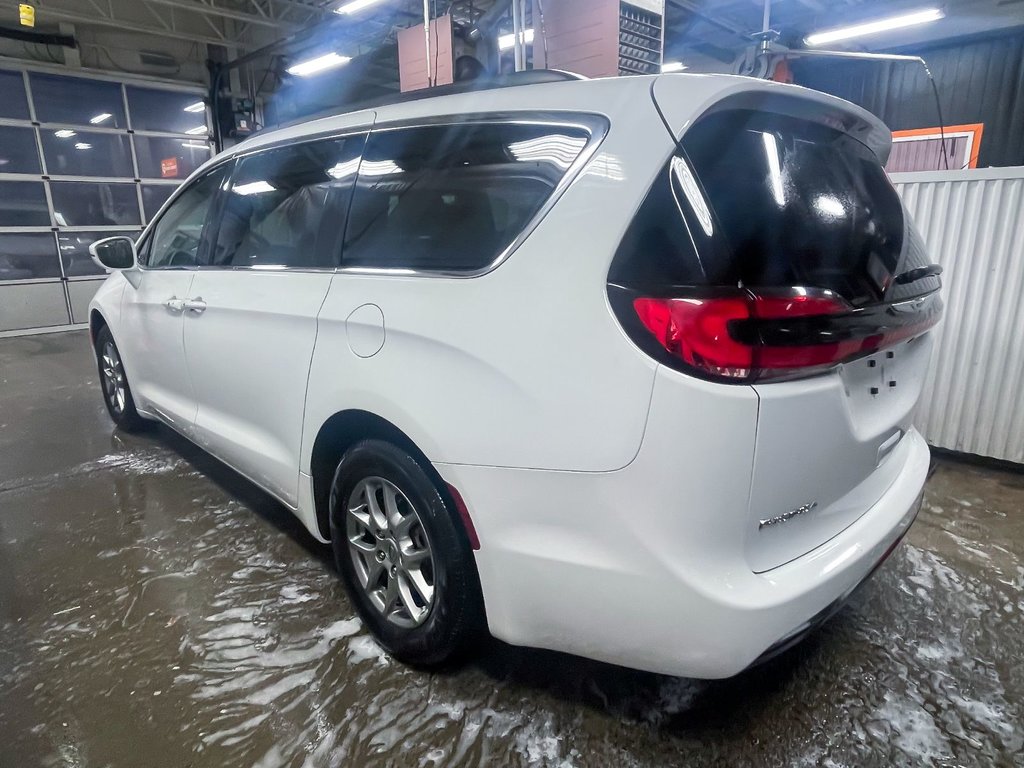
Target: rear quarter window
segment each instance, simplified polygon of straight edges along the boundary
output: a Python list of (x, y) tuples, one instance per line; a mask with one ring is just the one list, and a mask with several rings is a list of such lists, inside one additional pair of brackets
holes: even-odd
[(487, 269), (533, 220), (587, 144), (591, 134), (580, 127), (492, 123), (462, 124), (384, 130), (371, 134), (365, 149), (349, 216), (341, 267), (352, 267), (453, 272), (472, 272)]

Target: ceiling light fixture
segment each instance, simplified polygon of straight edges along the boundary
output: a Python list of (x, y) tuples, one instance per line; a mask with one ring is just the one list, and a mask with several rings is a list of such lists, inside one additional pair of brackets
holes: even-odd
[(381, 0), (352, 0), (334, 9), (335, 13), (346, 15), (358, 12), (379, 2)]
[[(508, 34), (499, 36), (498, 43), (500, 51), (505, 51), (513, 48), (515, 44), (515, 33)], [(525, 44), (532, 44), (534, 40), (534, 31), (531, 27), (521, 33), (522, 39)]]
[(231, 189), (234, 193), (245, 196), (255, 194), (261, 194), (275, 191), (278, 189), (265, 180), (258, 180), (235, 186)]
[(89, 120), (90, 124), (100, 124), (111, 118), (113, 114), (104, 112), (96, 115)]
[(79, 142), (74, 145), (77, 150), (87, 150), (92, 148), (91, 144), (83, 142)]
[(207, 126), (197, 126), (187, 130), (184, 132), (189, 135), (198, 135), (207, 133)]
[(66, 129), (61, 129), (54, 132), (54, 135), (58, 138), (70, 138), (75, 136), (76, 132), (72, 130)]
[(887, 31), (935, 21), (944, 18), (945, 14), (940, 8), (929, 8), (908, 13), (867, 22), (832, 29), (812, 34), (806, 37), (804, 41), (808, 46), (815, 46), (847, 39), (871, 35)]
[(208, 143), (191, 140), (181, 141), (181, 145), (188, 148), (209, 149)]
[(185, 107), (184, 107), (183, 111), (189, 113), (199, 113), (205, 111), (205, 102), (201, 101), (198, 101)]
[(290, 67), (286, 71), (290, 74), (300, 76), (307, 76), (315, 74), (325, 70), (343, 65), (351, 61), (351, 57), (341, 55), (335, 52), (332, 52), (318, 57), (301, 62)]
[(672, 61), (668, 62), (664, 62), (661, 67), (661, 73), (672, 73), (684, 71), (688, 68), (686, 65), (678, 61)]

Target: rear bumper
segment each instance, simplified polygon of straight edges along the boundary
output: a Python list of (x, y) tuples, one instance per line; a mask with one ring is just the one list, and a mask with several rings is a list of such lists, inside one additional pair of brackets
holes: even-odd
[(845, 593), (839, 596), (830, 604), (772, 645), (753, 662), (752, 666), (758, 665), (778, 656), (798, 644), (840, 611), (848, 601), (874, 574), (889, 558), (896, 550), (916, 518), (921, 506), (923, 495), (923, 491), (905, 516), (898, 529), (896, 538), (884, 552), (879, 560), (864, 577)]
[(770, 651), (784, 647), (826, 616), (878, 567), (913, 522), (929, 465), (929, 450), (917, 431), (907, 432), (898, 478), (875, 504), (842, 532), (806, 554), (776, 568), (755, 574), (744, 556), (742, 531), (747, 507), (747, 486), (734, 470), (746, 457), (728, 454), (728, 448), (747, 445), (742, 424), (747, 406), (737, 388), (737, 401), (702, 412), (705, 404), (695, 403), (687, 420), (670, 419), (665, 423), (690, 425), (700, 435), (702, 417), (712, 421), (723, 442), (720, 452), (697, 440), (681, 443), (651, 424), (639, 456), (625, 469), (608, 473), (557, 472), (438, 464), (438, 472), (462, 492), (481, 539), (481, 549), (476, 553), (491, 634), (510, 643), (557, 650), (634, 668), (680, 676), (721, 679), (742, 671)]

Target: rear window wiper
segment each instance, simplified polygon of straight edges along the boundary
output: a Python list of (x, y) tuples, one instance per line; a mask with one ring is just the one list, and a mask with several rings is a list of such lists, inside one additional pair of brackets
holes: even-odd
[(898, 275), (894, 279), (894, 283), (902, 285), (909, 284), (928, 277), (932, 277), (940, 275), (943, 271), (941, 265), (933, 264), (909, 270)]

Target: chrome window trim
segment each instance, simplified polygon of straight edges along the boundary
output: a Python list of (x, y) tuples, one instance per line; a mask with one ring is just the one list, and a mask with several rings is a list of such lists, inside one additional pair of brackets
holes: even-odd
[(407, 268), (340, 267), (333, 268), (298, 268), (284, 266), (274, 269), (246, 266), (229, 266), (199, 265), (168, 268), (153, 268), (139, 264), (138, 268), (143, 271), (185, 270), (190, 271), (253, 271), (271, 274), (288, 272), (331, 273), (348, 275), (471, 279), (485, 275), (495, 270), (515, 252), (543, 220), (569, 187), (574, 183), (604, 141), (610, 128), (610, 122), (606, 116), (596, 113), (567, 110), (563, 111), (504, 111), (480, 113), (451, 114), (390, 120), (378, 125), (374, 123), (318, 132), (268, 143), (248, 150), (226, 153), (213, 159), (212, 163), (203, 167), (201, 174), (182, 182), (142, 230), (136, 243), (141, 243), (171, 204), (190, 186), (227, 163), (264, 152), (298, 145), (359, 135), (436, 126), (474, 124), (521, 125), (574, 128), (588, 133), (587, 144), (563, 175), (541, 207), (510, 244), (503, 249), (494, 260), (481, 269), (469, 271), (447, 270), (418, 270)]

